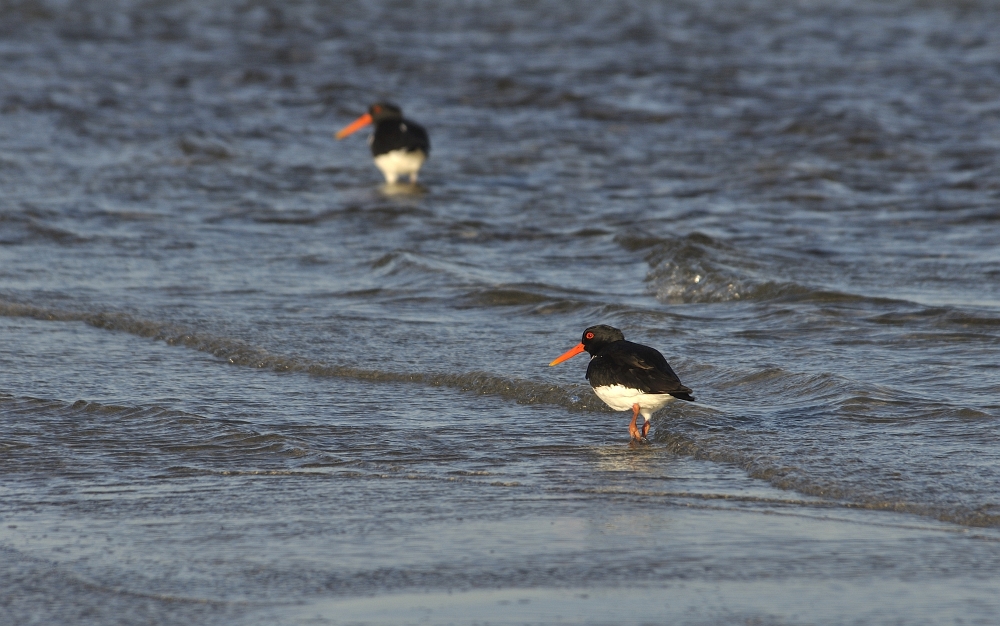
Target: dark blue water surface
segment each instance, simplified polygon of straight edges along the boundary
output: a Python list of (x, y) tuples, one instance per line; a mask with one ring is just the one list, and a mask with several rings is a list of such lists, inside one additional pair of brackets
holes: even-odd
[[(995, 623), (1000, 603), (1000, 8), (992, 2), (315, 2), (0, 1), (0, 622), (13, 624), (668, 623), (700, 624)], [(585, 356), (548, 368), (593, 323), (608, 323), (663, 352), (699, 402), (671, 404), (654, 418), (651, 446), (628, 448), (627, 419), (596, 400), (584, 378)], [(331, 135), (379, 99), (393, 100), (430, 132), (433, 149), (417, 188), (383, 186), (361, 134), (336, 143)]]

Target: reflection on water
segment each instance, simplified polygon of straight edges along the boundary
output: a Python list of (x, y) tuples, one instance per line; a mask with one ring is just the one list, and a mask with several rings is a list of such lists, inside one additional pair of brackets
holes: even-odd
[(401, 196), (422, 196), (430, 191), (427, 187), (419, 183), (396, 183), (388, 184), (382, 185), (379, 189), (381, 193), (388, 197)]

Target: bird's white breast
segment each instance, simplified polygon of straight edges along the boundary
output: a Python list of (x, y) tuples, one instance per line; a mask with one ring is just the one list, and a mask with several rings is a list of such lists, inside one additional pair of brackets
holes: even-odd
[(375, 157), (374, 162), (389, 183), (395, 183), (400, 176), (407, 175), (413, 180), (426, 158), (426, 154), (421, 151), (409, 151), (401, 149), (388, 152)]
[(651, 394), (619, 384), (606, 386), (594, 387), (595, 394), (611, 408), (618, 411), (630, 410), (634, 404), (639, 404), (641, 413), (646, 420), (650, 419), (653, 413), (676, 398), (668, 394)]

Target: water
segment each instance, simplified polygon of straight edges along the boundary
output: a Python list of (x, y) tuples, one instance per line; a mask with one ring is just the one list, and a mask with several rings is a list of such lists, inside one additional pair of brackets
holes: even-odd
[[(1000, 9), (990, 3), (623, 3), (584, 7), (576, 3), (42, 2), (0, 3), (0, 578), (0, 622), (97, 624), (580, 623), (993, 623), (1000, 609), (1000, 251)], [(593, 323), (610, 323), (663, 352), (699, 402), (673, 404), (654, 417), (651, 447), (628, 448), (627, 416), (606, 410), (584, 381), (585, 357), (547, 368)], [(331, 134), (379, 98), (396, 101), (431, 133), (433, 150), (416, 190), (384, 189), (360, 136), (334, 143)]]

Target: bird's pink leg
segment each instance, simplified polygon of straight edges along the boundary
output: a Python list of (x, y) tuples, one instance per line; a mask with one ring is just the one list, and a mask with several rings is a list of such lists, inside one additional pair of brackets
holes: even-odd
[(641, 435), (643, 439), (645, 439), (651, 426), (649, 420), (645, 421), (642, 427)]
[(632, 440), (640, 440), (642, 437), (636, 423), (638, 415), (639, 415), (640, 407), (638, 403), (637, 403), (632, 406), (633, 411), (633, 415), (630, 423), (629, 428), (630, 435)]

